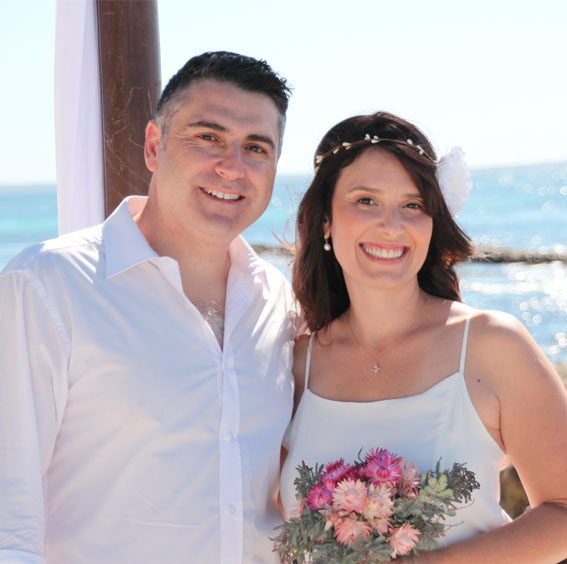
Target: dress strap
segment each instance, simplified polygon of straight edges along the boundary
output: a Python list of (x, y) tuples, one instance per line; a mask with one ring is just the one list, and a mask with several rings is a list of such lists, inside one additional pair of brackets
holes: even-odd
[(310, 367), (310, 363), (313, 343), (313, 338), (314, 340), (315, 333), (312, 333), (309, 338), (308, 347), (307, 349), (306, 360), (304, 388), (304, 392), (308, 387), (308, 384)]
[(461, 356), (459, 371), (462, 374), (464, 374), (464, 371), (466, 359), (467, 346), (468, 342), (468, 337), (470, 321), (470, 314), (466, 319), (464, 332), (462, 345)]

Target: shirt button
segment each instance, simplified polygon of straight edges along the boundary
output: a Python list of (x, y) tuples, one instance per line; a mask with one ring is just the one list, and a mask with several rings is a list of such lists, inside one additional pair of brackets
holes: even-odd
[(232, 433), (229, 432), (225, 434), (224, 439), (227, 442), (229, 442), (233, 440), (233, 436)]
[(232, 504), (228, 506), (228, 511), (230, 514), (234, 514), (236, 510), (236, 508)]

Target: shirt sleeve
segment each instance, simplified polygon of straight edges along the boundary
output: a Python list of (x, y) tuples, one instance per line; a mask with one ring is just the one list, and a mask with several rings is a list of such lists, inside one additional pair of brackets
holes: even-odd
[(68, 360), (68, 346), (54, 308), (43, 291), (41, 284), (29, 270), (0, 273), (0, 563), (43, 563), (43, 547), (45, 524), (45, 507), (43, 481), (52, 456), (66, 396), (66, 387), (61, 384), (66, 375)]
[(45, 562), (43, 558), (39, 555), (23, 551), (17, 550), (6, 550), (0, 549), (0, 564), (44, 564)]

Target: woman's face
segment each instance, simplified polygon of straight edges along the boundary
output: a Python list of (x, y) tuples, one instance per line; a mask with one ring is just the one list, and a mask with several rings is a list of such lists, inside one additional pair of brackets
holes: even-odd
[(332, 220), (324, 225), (325, 234), (332, 237), (333, 251), (343, 270), (348, 287), (354, 281), (384, 288), (392, 288), (402, 285), (417, 283), (417, 275), (426, 258), (432, 233), (433, 220), (425, 213), (422, 196), (408, 173), (398, 159), (391, 154), (379, 149), (372, 148), (363, 152), (355, 161), (340, 172), (332, 200)]

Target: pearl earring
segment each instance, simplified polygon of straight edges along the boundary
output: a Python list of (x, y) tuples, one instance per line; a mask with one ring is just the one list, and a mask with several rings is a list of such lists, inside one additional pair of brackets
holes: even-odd
[(329, 251), (331, 250), (331, 245), (328, 240), (328, 237), (324, 236), (324, 242), (323, 249), (328, 252)]

